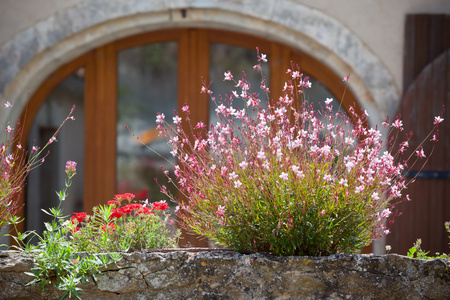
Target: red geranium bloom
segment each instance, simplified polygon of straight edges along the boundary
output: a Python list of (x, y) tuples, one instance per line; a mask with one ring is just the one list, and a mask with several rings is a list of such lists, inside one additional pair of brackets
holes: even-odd
[(142, 208), (142, 204), (132, 203), (127, 204), (127, 205), (120, 208), (119, 209), (120, 212), (124, 214), (129, 214), (134, 210), (136, 210)]
[(114, 209), (111, 214), (110, 217), (110, 219), (117, 218), (118, 220), (121, 216), (122, 218), (122, 213), (118, 210), (120, 209)]
[(116, 200), (111, 200), (106, 203), (109, 205), (114, 205), (115, 204), (120, 205), (120, 202)]
[(72, 224), (75, 224), (74, 219), (76, 219), (80, 224), (86, 217), (87, 219), (87, 214), (83, 212), (79, 213), (74, 213), (74, 216), (71, 217), (71, 220)]
[(169, 207), (165, 201), (160, 201), (162, 202), (154, 202), (153, 205), (154, 209), (159, 210), (164, 210), (168, 208)]
[(139, 214), (154, 214), (153, 210), (147, 207), (143, 207), (138, 211), (135, 213)]

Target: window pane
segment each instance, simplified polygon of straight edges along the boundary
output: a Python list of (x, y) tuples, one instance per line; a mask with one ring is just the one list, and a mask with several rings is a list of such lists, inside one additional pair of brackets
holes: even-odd
[[(259, 71), (253, 70), (253, 66), (257, 63), (256, 49), (249, 49), (241, 47), (218, 43), (210, 45), (210, 79), (212, 82), (210, 89), (219, 102), (219, 94), (223, 97), (228, 94), (233, 90), (241, 95), (241, 89), (235, 87), (235, 83), (228, 81), (224, 81), (224, 72), (230, 70), (235, 80), (238, 81), (243, 77), (242, 70), (247, 74), (246, 80), (250, 83), (251, 92), (259, 94), (259, 98), (264, 109), (267, 103), (267, 95), (260, 88), (262, 76)], [(267, 87), (270, 87), (270, 71), (268, 63), (262, 63), (263, 71)], [(218, 119), (215, 111), (216, 107), (214, 103), (210, 104), (210, 123), (216, 123)], [(233, 102), (233, 107), (243, 109), (247, 104), (240, 98)]]
[[(176, 162), (170, 153), (170, 149), (164, 137), (160, 137), (156, 128), (156, 116), (158, 112), (165, 114), (167, 118), (171, 117), (177, 106), (177, 43), (173, 42), (152, 44), (128, 49), (118, 52), (118, 105), (117, 128), (117, 193), (131, 192), (135, 194), (137, 199), (148, 199), (152, 201), (161, 200), (161, 194), (155, 181), (156, 177), (159, 184), (166, 184), (167, 180), (161, 170), (161, 166), (172, 171), (172, 165)], [(126, 125), (146, 144), (167, 159), (169, 162), (155, 154), (144, 146), (127, 131)]]
[(51, 144), (48, 148), (50, 152), (41, 166), (29, 173), (26, 191), (26, 230), (35, 230), (40, 234), (44, 228), (44, 222), (49, 222), (52, 218), (42, 212), (40, 208), (48, 209), (58, 205), (59, 200), (55, 192), (63, 189), (66, 177), (65, 170), (65, 163), (69, 160), (77, 162), (77, 175), (73, 178), (73, 182), (68, 191), (68, 195), (62, 206), (64, 215), (83, 211), (84, 151), (84, 67), (80, 69), (60, 83), (51, 93), (39, 110), (35, 117), (28, 137), (27, 146), (28, 153), (31, 153), (33, 145), (43, 147), (56, 131), (61, 123), (71, 110), (72, 106), (77, 105), (73, 115), (76, 120), (67, 122), (62, 128), (57, 137), (58, 142)]

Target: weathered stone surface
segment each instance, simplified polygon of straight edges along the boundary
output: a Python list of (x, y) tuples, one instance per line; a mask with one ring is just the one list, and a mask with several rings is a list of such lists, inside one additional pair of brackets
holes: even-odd
[[(215, 251), (193, 252), (180, 250), (169, 252), (142, 252), (125, 254), (123, 260), (105, 270), (98, 278), (82, 285), (83, 291), (83, 299), (266, 299), (450, 299), (450, 261), (441, 259), (429, 260), (419, 260), (393, 254), (381, 256), (371, 255), (334, 255), (326, 257), (277, 257), (260, 254), (245, 255), (230, 251)], [(44, 293), (40, 292), (39, 286), (24, 286), (32, 278), (24, 274), (32, 265), (32, 259), (15, 251), (1, 251), (0, 259), (0, 299), (57, 299), (60, 293), (51, 287), (45, 287)]]

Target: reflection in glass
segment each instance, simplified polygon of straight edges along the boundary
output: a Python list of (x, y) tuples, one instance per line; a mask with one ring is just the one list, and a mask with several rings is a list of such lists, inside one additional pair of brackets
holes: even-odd
[(44, 222), (50, 222), (52, 218), (42, 212), (40, 208), (47, 209), (57, 206), (59, 201), (55, 191), (63, 190), (66, 177), (65, 170), (66, 161), (70, 160), (77, 162), (77, 174), (73, 179), (72, 185), (69, 189), (67, 198), (62, 204), (64, 215), (69, 215), (73, 212), (83, 212), (84, 149), (84, 68), (81, 68), (60, 83), (50, 94), (39, 110), (34, 119), (27, 142), (27, 149), (30, 154), (33, 145), (40, 147), (44, 146), (52, 136), (75, 104), (76, 108), (73, 114), (76, 120), (65, 123), (58, 135), (56, 143), (52, 143), (48, 148), (50, 152), (41, 166), (29, 173), (26, 189), (26, 203), (25, 212), (26, 230), (36, 230), (40, 235), (44, 229)]
[[(172, 165), (176, 162), (170, 153), (170, 149), (164, 137), (159, 136), (155, 120), (158, 112), (163, 113), (170, 121), (177, 106), (177, 42), (172, 42), (147, 45), (128, 49), (118, 52), (118, 104), (117, 127), (117, 193), (123, 193), (128, 192), (136, 194), (136, 199), (148, 199), (152, 201), (162, 200), (158, 185), (155, 181), (156, 177), (159, 184), (167, 185), (167, 180), (161, 169), (162, 165), (164, 169), (173, 170)], [(146, 144), (164, 157), (164, 159), (145, 147), (126, 130), (126, 125)], [(174, 187), (170, 183), (167, 188)]]

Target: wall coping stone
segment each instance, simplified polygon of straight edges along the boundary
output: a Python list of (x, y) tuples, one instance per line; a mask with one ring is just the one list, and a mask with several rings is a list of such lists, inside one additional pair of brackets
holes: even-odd
[[(448, 299), (450, 292), (450, 260), (443, 259), (421, 260), (395, 254), (381, 255), (366, 254), (346, 255), (340, 254), (321, 257), (293, 256), (277, 257), (266, 254), (243, 254), (233, 251), (212, 250), (196, 252), (194, 250), (177, 249), (169, 251), (152, 250), (125, 254), (120, 262), (103, 270), (103, 274), (82, 285), (82, 299), (272, 299)], [(33, 278), (23, 273), (32, 266), (32, 257), (16, 251), (0, 251), (0, 292), (0, 299), (57, 299), (61, 292), (50, 286), (45, 287), (44, 293), (40, 292), (39, 286), (24, 286)]]

